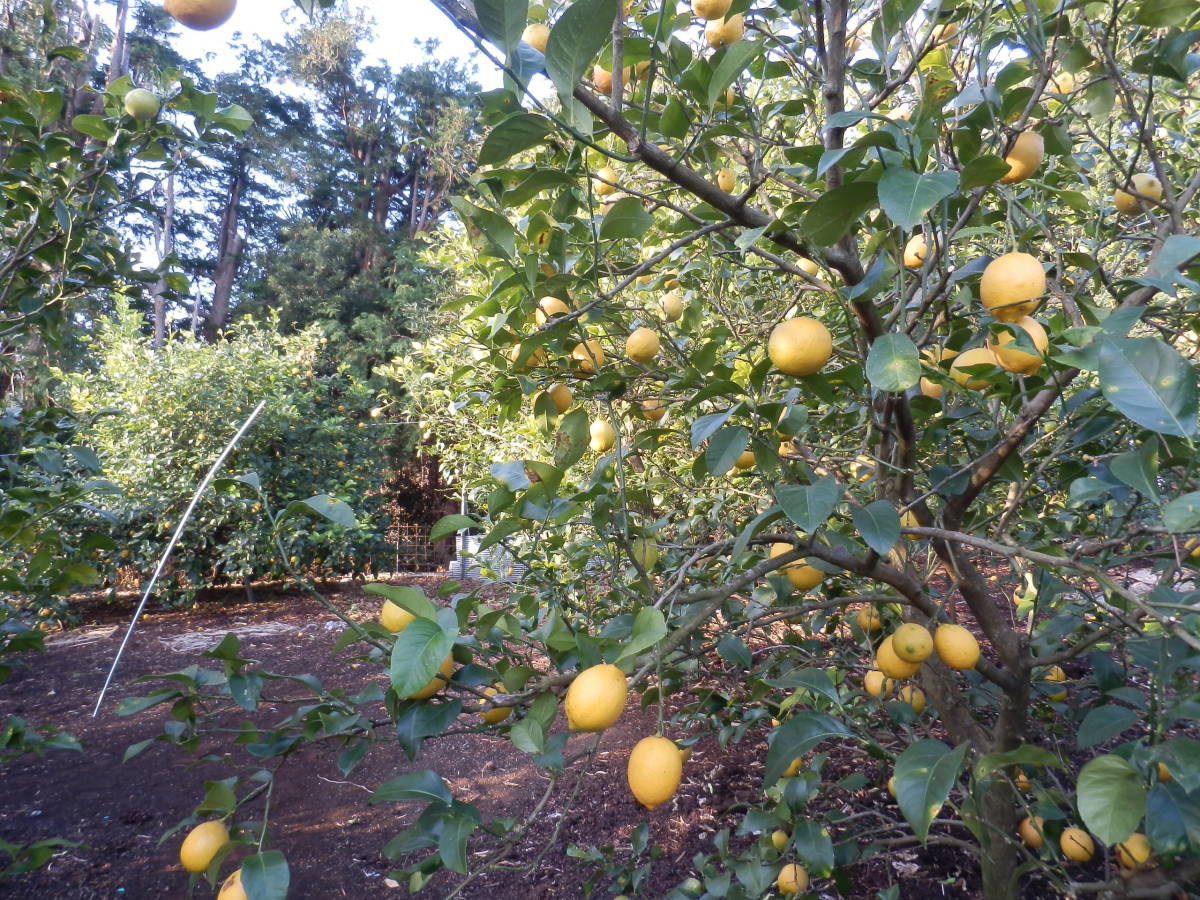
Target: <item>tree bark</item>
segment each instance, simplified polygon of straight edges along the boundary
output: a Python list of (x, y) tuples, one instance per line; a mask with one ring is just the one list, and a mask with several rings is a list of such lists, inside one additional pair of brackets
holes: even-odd
[[(160, 266), (173, 252), (173, 241), (175, 210), (175, 174), (172, 172), (167, 179), (165, 187), (165, 198), (163, 214), (158, 229)], [(161, 347), (165, 340), (165, 283), (160, 276), (152, 291), (153, 301), (153, 333), (152, 346), (156, 348)]]
[(245, 241), (238, 233), (238, 222), (240, 211), (240, 200), (245, 188), (245, 152), (241, 151), (237, 159), (228, 197), (219, 228), (217, 257), (214, 273), (214, 290), (212, 304), (204, 329), (205, 336), (210, 341), (214, 340), (226, 323), (232, 290)]

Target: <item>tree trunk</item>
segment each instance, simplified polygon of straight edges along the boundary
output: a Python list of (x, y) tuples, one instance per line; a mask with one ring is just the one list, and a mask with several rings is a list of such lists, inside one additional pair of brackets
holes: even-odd
[[(129, 0), (117, 0), (114, 43), (110, 60), (106, 85), (110, 85), (127, 73), (127, 45), (126, 36), (129, 5)], [(102, 94), (98, 94), (93, 105), (93, 114), (102, 115), (104, 110), (104, 98)]]
[[(172, 172), (167, 178), (165, 190), (166, 194), (162, 219), (158, 226), (159, 252), (160, 263), (173, 253), (173, 239), (175, 208), (175, 176)], [(157, 348), (162, 346), (165, 340), (165, 282), (160, 278), (156, 283), (152, 291), (153, 299), (153, 347)]]
[(214, 290), (212, 304), (205, 326), (205, 335), (211, 342), (226, 323), (231, 293), (245, 241), (237, 232), (240, 209), (240, 200), (245, 187), (245, 151), (241, 151), (236, 162), (234, 176), (230, 186), (229, 197), (222, 216), (218, 237), (217, 259), (214, 272)]

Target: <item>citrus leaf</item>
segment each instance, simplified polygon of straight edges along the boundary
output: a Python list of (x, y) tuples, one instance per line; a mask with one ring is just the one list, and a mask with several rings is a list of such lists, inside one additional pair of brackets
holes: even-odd
[(1142, 0), (1134, 16), (1134, 21), (1138, 24), (1156, 27), (1180, 25), (1194, 12), (1196, 8), (1194, 0)]
[(600, 238), (605, 239), (639, 238), (654, 225), (654, 218), (643, 208), (641, 199), (634, 197), (626, 197), (616, 202), (604, 217), (600, 230)]
[(1081, 768), (1077, 781), (1077, 803), (1080, 815), (1086, 827), (1105, 844), (1114, 844), (1123, 840), (1137, 829), (1146, 811), (1147, 793), (1140, 775), (1128, 761), (1113, 755), (1104, 755), (1091, 760)]
[(284, 856), (279, 850), (271, 850), (247, 857), (242, 864), (242, 885), (248, 900), (286, 900), (289, 888), (290, 876), (288, 865)]
[(965, 743), (953, 749), (938, 740), (924, 739), (909, 746), (896, 761), (894, 774), (897, 799), (901, 811), (919, 839), (925, 841), (932, 821), (945, 803), (962, 767), (967, 748)]
[(707, 106), (712, 107), (720, 100), (724, 98), (726, 92), (740, 74), (764, 49), (762, 44), (750, 41), (739, 41), (725, 49), (713, 70), (708, 87)]
[(437, 616), (436, 608), (421, 589), (410, 586), (393, 585), (378, 583), (365, 584), (362, 589), (364, 593), (384, 597), (417, 617), (435, 621)]
[(911, 230), (921, 222), (927, 212), (940, 201), (954, 193), (959, 184), (958, 174), (953, 172), (925, 173), (919, 174), (907, 168), (891, 167), (885, 171), (878, 184), (878, 197), (880, 206), (893, 222), (906, 231)]
[(1109, 466), (1113, 475), (1123, 483), (1140, 492), (1157, 503), (1159, 498), (1156, 481), (1157, 475), (1157, 446), (1151, 442), (1146, 442), (1139, 450), (1119, 454), (1111, 460)]
[(713, 435), (705, 451), (705, 465), (709, 474), (715, 476), (724, 475), (733, 465), (749, 444), (750, 431), (744, 426), (729, 426), (722, 428)]
[(859, 181), (846, 184), (825, 193), (809, 207), (801, 224), (801, 229), (817, 246), (829, 246), (837, 242), (847, 233), (862, 214), (875, 207), (878, 201), (876, 183)]
[(1173, 348), (1161, 340), (1150, 338), (1114, 339), (1103, 335), (1099, 340), (1099, 378), (1103, 394), (1117, 410), (1135, 423), (1158, 433), (1187, 437), (1196, 434), (1197, 402), (1196, 376), (1186, 360)]
[(833, 738), (852, 737), (851, 733), (845, 724), (829, 715), (812, 711), (799, 711), (788, 717), (784, 723), (771, 732), (764, 772), (764, 787), (768, 788), (775, 784), (794, 759), (803, 755), (822, 742)]
[(902, 392), (916, 385), (921, 376), (921, 365), (916, 344), (905, 334), (886, 334), (879, 337), (871, 344), (866, 365), (866, 373), (869, 381), (878, 390), (892, 392)]
[(1186, 853), (1191, 845), (1200, 845), (1200, 806), (1181, 784), (1173, 782), (1153, 784), (1148, 796), (1145, 832), (1155, 850), (1164, 853)]
[(959, 189), (966, 191), (982, 186), (994, 183), (1006, 174), (1010, 168), (1007, 162), (997, 156), (985, 155), (976, 158), (963, 167), (960, 177)]
[(699, 417), (692, 422), (690, 431), (691, 445), (695, 449), (705, 440), (713, 435), (731, 416), (733, 409), (731, 408), (723, 412), (709, 414)]
[(659, 609), (652, 607), (644, 607), (635, 616), (631, 637), (615, 662), (619, 663), (624, 660), (634, 656), (653, 646), (666, 636), (668, 631), (663, 613)]
[(475, 0), (474, 6), (480, 27), (488, 38), (507, 53), (518, 43), (525, 27), (528, 15), (528, 0)]
[(409, 704), (398, 713), (395, 719), (395, 730), (398, 743), (410, 760), (416, 760), (422, 743), (425, 738), (442, 734), (454, 721), (461, 712), (463, 705), (461, 701), (455, 700), (450, 702), (436, 703), (419, 703)]
[(437, 673), (452, 648), (456, 635), (446, 631), (438, 624), (425, 618), (417, 618), (398, 634), (392, 649), (389, 671), (389, 677), (393, 688), (400, 697), (406, 698), (427, 686)]
[(869, 547), (881, 556), (885, 556), (895, 545), (901, 535), (901, 524), (899, 514), (891, 503), (885, 500), (878, 500), (864, 507), (856, 507), (853, 511), (853, 518), (856, 527)]
[(817, 822), (806, 819), (795, 823), (791, 838), (792, 844), (797, 855), (804, 864), (808, 871), (820, 877), (830, 877), (835, 862), (834, 849), (828, 828)]
[(1062, 768), (1062, 764), (1056, 755), (1049, 751), (1033, 745), (1022, 745), (1011, 751), (990, 753), (982, 757), (975, 765), (975, 777), (981, 781), (999, 769), (1017, 765), (1034, 765), (1048, 767)]
[(470, 516), (459, 514), (452, 514), (442, 517), (430, 530), (428, 540), (432, 542), (436, 542), (465, 529), (476, 528), (480, 527), (480, 523)]
[(1081, 723), (1076, 735), (1077, 748), (1083, 750), (1104, 742), (1120, 734), (1138, 722), (1138, 714), (1130, 708), (1110, 704), (1091, 709)]
[(808, 486), (794, 485), (784, 485), (776, 488), (776, 500), (785, 513), (803, 532), (811, 534), (827, 521), (843, 495), (843, 487), (831, 476), (827, 476)]
[(589, 66), (610, 39), (618, 7), (619, 0), (577, 0), (565, 9), (551, 30), (545, 54), (546, 71), (562, 98), (571, 99), (576, 84)]
[(564, 415), (559, 423), (554, 442), (554, 465), (559, 469), (564, 471), (574, 465), (582, 457), (588, 446), (590, 421), (586, 409), (582, 407), (576, 407)]
[(442, 830), (438, 839), (438, 850), (444, 865), (452, 871), (465, 875), (468, 871), (466, 857), (467, 839), (476, 826), (474, 822), (464, 816), (446, 816), (442, 822)]
[(444, 781), (437, 773), (430, 770), (424, 770), (406, 774), (390, 780), (376, 789), (368, 800), (369, 803), (392, 802), (437, 802), (449, 805), (453, 802), (452, 793)]
[(1174, 499), (1165, 506), (1163, 512), (1163, 520), (1168, 533), (1179, 533), (1191, 530), (1200, 524), (1200, 492), (1191, 492)]
[(553, 129), (552, 123), (543, 116), (530, 113), (518, 113), (503, 120), (492, 129), (481, 147), (478, 160), (479, 165), (495, 165), (504, 162), (516, 154), (535, 146), (542, 142)]

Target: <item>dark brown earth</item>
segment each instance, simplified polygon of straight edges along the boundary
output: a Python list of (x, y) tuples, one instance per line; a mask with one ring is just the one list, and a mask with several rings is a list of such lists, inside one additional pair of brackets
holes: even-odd
[[(82, 845), (61, 853), (44, 869), (0, 885), (0, 898), (178, 898), (188, 896), (187, 879), (177, 859), (179, 837), (158, 838), (188, 815), (203, 795), (203, 782), (231, 774), (223, 765), (196, 767), (192, 756), (159, 743), (123, 765), (125, 747), (159, 733), (164, 714), (160, 707), (127, 720), (111, 714), (116, 702), (154, 687), (132, 683), (135, 676), (208, 663), (197, 651), (179, 652), (169, 643), (183, 634), (212, 634), (214, 643), (228, 628), (285, 624), (285, 630), (243, 641), (243, 653), (274, 672), (314, 674), (326, 684), (354, 691), (378, 672), (330, 653), (340, 625), (314, 601), (274, 593), (247, 604), (239, 592), (206, 596), (193, 611), (157, 613), (144, 618), (124, 658), (114, 690), (97, 720), (90, 713), (131, 611), (126, 606), (84, 606), (81, 627), (48, 638), (46, 653), (38, 655), (0, 691), (0, 720), (15, 714), (34, 722), (55, 722), (84, 741), (85, 753), (56, 752), (7, 765), (0, 793), (0, 838), (23, 843), (59, 836)], [(546, 788), (547, 775), (503, 737), (460, 735), (428, 743), (414, 764), (390, 743), (375, 748), (347, 779), (340, 775), (329, 752), (311, 747), (288, 762), (272, 799), (271, 842), (289, 859), (293, 898), (400, 897), (408, 890), (387, 877), (392, 866), (379, 852), (388, 839), (415, 820), (420, 804), (366, 805), (373, 788), (404, 772), (430, 768), (445, 776), (457, 798), (479, 805), (484, 816), (528, 817)], [(660, 897), (694, 873), (692, 856), (713, 851), (713, 835), (721, 828), (737, 828), (747, 803), (760, 798), (765, 729), (723, 750), (711, 737), (697, 744), (680, 790), (670, 803), (649, 814), (633, 800), (625, 784), (624, 761), (634, 742), (655, 729), (654, 718), (632, 706), (608, 732), (577, 803), (553, 833), (579, 767), (569, 769), (512, 859), (526, 865), (545, 851), (535, 872), (512, 866), (477, 877), (458, 896), (465, 898), (573, 898), (585, 896), (584, 882), (596, 871), (567, 856), (570, 845), (617, 847), (618, 858), (628, 858), (632, 830), (648, 821), (651, 842), (664, 850), (637, 896)], [(922, 849), (905, 845), (852, 869), (854, 882), (840, 895), (828, 881), (813, 884), (818, 896), (868, 898), (894, 883), (901, 898), (975, 898), (977, 870), (971, 855), (956, 847), (932, 845)], [(830, 794), (828, 801), (859, 812), (874, 809), (893, 822), (898, 814), (880, 786), (885, 779), (880, 763), (850, 745), (832, 748), (825, 781), (862, 771), (870, 783), (863, 790)], [(350, 584), (332, 587), (331, 598), (352, 617), (370, 618), (379, 603)], [(446, 898), (462, 879), (443, 872), (421, 895)], [(433, 593), (438, 578), (408, 579)], [(608, 881), (602, 879), (594, 896), (613, 896)], [(216, 893), (202, 883), (192, 896), (211, 897)], [(575, 737), (567, 750), (583, 746), (584, 737)], [(903, 829), (880, 834), (903, 838)]]

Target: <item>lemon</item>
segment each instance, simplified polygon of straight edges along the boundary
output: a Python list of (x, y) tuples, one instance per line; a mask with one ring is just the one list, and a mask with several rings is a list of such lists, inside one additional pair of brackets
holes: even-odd
[(659, 557), (659, 551), (657, 546), (652, 540), (645, 538), (637, 538), (631, 542), (632, 557), (639, 562), (642, 567), (648, 571), (653, 569)]
[(629, 359), (642, 363), (647, 363), (656, 356), (660, 348), (660, 340), (654, 331), (645, 327), (639, 327), (630, 334), (626, 341), (626, 355)]
[(557, 411), (560, 415), (566, 412), (569, 408), (573, 398), (573, 394), (565, 384), (557, 383), (550, 386), (546, 392)]
[(575, 364), (577, 373), (585, 377), (590, 377), (602, 366), (605, 360), (605, 353), (597, 340), (587, 340), (576, 344), (571, 353), (571, 357)]
[(1040, 816), (1025, 817), (1019, 825), (1018, 832), (1023, 843), (1033, 849), (1040, 849), (1044, 842), (1044, 818)]
[(933, 639), (935, 649), (942, 662), (951, 668), (962, 670), (974, 668), (980, 656), (980, 648), (978, 642), (972, 633), (963, 626), (951, 624), (942, 624), (935, 630)]
[(536, 324), (543, 325), (551, 318), (569, 313), (571, 308), (561, 299), (556, 297), (547, 296), (540, 299), (534, 313)]
[(779, 893), (784, 896), (793, 896), (808, 889), (809, 877), (805, 869), (797, 863), (790, 863), (785, 865), (780, 869), (775, 884)]
[(217, 900), (249, 900), (242, 883), (241, 878), (241, 869), (239, 868), (232, 873), (223, 883), (217, 898)]
[(165, 0), (164, 7), (165, 11), (183, 25), (194, 30), (210, 30), (224, 24), (232, 15), (236, 6), (236, 0)]
[[(486, 723), (495, 724), (505, 719), (512, 711), (512, 707), (485, 707), (481, 712), (481, 716)], [(503, 684), (498, 683), (493, 687), (486, 688), (483, 692), (485, 697), (491, 697), (504, 692)]]
[(771, 833), (771, 840), (772, 844), (778, 852), (782, 853), (790, 839), (790, 835), (785, 831), (781, 829), (777, 829)]
[(898, 656), (892, 646), (892, 640), (890, 636), (881, 642), (876, 652), (875, 661), (876, 668), (890, 678), (900, 679), (909, 678), (919, 670), (921, 664), (907, 661)]
[[(613, 86), (612, 73), (599, 65), (594, 65), (591, 80), (596, 89), (602, 94), (607, 95), (611, 93)], [(599, 185), (596, 190), (598, 194), (602, 196), (615, 192), (616, 188), (609, 185)], [(604, 177), (601, 173), (606, 171), (602, 169), (597, 175)], [(608, 179), (614, 181), (617, 179)]]
[(658, 302), (658, 306), (661, 316), (668, 322), (673, 322), (678, 320), (683, 314), (683, 303), (677, 292), (672, 291), (660, 298)]
[(873, 632), (881, 630), (883, 626), (882, 618), (878, 610), (872, 606), (864, 606), (858, 610), (856, 617), (856, 621), (860, 628), (868, 632)]
[(1087, 862), (1093, 857), (1095, 848), (1093, 840), (1087, 832), (1075, 827), (1069, 827), (1063, 830), (1060, 839), (1060, 847), (1064, 855), (1069, 859), (1076, 862)]
[(732, 0), (692, 0), (691, 4), (694, 15), (707, 20), (724, 18), (732, 4)]
[(665, 417), (667, 413), (667, 402), (664, 400), (647, 400), (641, 402), (638, 409), (641, 416), (650, 421), (659, 421)]
[(996, 360), (991, 351), (985, 347), (968, 349), (958, 355), (951, 366), (950, 374), (954, 381), (963, 387), (972, 390), (980, 390), (988, 387), (990, 383), (984, 378), (972, 375), (964, 371), (964, 367), (968, 367), (984, 365), (996, 365)]
[(1119, 864), (1127, 869), (1136, 869), (1142, 867), (1150, 860), (1151, 854), (1150, 842), (1144, 834), (1135, 832), (1126, 839), (1117, 845), (1116, 850)]
[(625, 675), (618, 667), (608, 664), (600, 664), (583, 670), (571, 683), (564, 702), (564, 708), (570, 730), (589, 732), (603, 731), (617, 721), (625, 706), (628, 689)]
[(731, 168), (723, 167), (717, 173), (716, 179), (718, 187), (723, 191), (727, 193), (731, 193), (735, 190), (736, 182), (735, 176)]
[(806, 257), (802, 257), (797, 262), (797, 266), (809, 276), (816, 277), (819, 272), (819, 267), (816, 262)]
[(545, 348), (540, 346), (527, 355), (523, 363), (519, 363), (522, 353), (522, 349), (520, 345), (516, 345), (509, 350), (508, 358), (514, 365), (516, 371), (524, 372), (536, 367), (545, 366), (547, 358)]
[(1051, 79), (1050, 83), (1055, 93), (1065, 95), (1073, 93), (1076, 89), (1079, 83), (1078, 79), (1074, 73), (1064, 71), (1058, 74)]
[(1032, 789), (1032, 785), (1027, 775), (1023, 771), (1019, 770), (1014, 774), (1014, 785), (1020, 790), (1026, 792)]
[(756, 459), (753, 450), (746, 450), (742, 452), (734, 463), (734, 468), (738, 470), (746, 470), (752, 468), (755, 464)]
[(894, 687), (894, 681), (886, 676), (881, 672), (877, 670), (869, 670), (863, 678), (864, 690), (874, 698), (891, 692)]
[(682, 763), (678, 749), (673, 741), (661, 736), (650, 736), (640, 740), (631, 751), (627, 766), (627, 781), (633, 795), (647, 809), (652, 810), (671, 798), (677, 789), (682, 776)]
[(1163, 762), (1158, 762), (1156, 765), (1156, 777), (1159, 782), (1168, 782), (1172, 780), (1172, 776), (1168, 767)]
[[(781, 570), (795, 589), (807, 591), (819, 585), (824, 578), (824, 574), (821, 570), (800, 561), (795, 561), (784, 566)], [(794, 549), (793, 545), (785, 542), (779, 542), (772, 545), (769, 558), (774, 558)]]
[(958, 27), (956, 23), (951, 22), (934, 26), (930, 32), (931, 43), (935, 46), (949, 42), (958, 32)]
[(1040, 368), (1049, 345), (1048, 336), (1043, 326), (1031, 317), (1025, 316), (1011, 323), (1027, 332), (1037, 351), (1033, 353), (1018, 347), (1008, 347), (1017, 340), (1011, 333), (1004, 332), (993, 341), (989, 339), (988, 346), (992, 352), (998, 365), (1009, 372), (1026, 375), (1034, 375)]
[[(620, 173), (613, 168), (605, 166), (595, 172), (595, 177), (599, 180), (594, 190), (598, 196), (608, 196), (617, 192), (621, 178)], [(601, 88), (601, 93), (607, 93), (611, 88), (611, 74), (605, 73), (608, 77), (608, 88)], [(604, 71), (598, 67), (597, 71)]]
[(832, 354), (832, 338), (824, 323), (809, 317), (796, 317), (782, 322), (775, 326), (768, 340), (768, 354), (773, 365), (782, 372), (792, 375), (809, 375), (818, 371), (829, 359)]
[(1028, 179), (1041, 165), (1045, 156), (1044, 141), (1041, 135), (1034, 132), (1021, 132), (1005, 159), (1010, 169), (1000, 180), (1003, 184), (1012, 184)]
[(187, 871), (195, 873), (204, 873), (217, 853), (229, 840), (229, 832), (222, 822), (213, 820), (201, 823), (191, 830), (185, 838), (180, 847), (180, 861)]
[(417, 617), (407, 610), (401, 607), (390, 600), (385, 600), (380, 612), (380, 624), (388, 630), (394, 633), (401, 632)]
[(127, 114), (139, 121), (149, 121), (156, 117), (160, 108), (160, 103), (158, 97), (150, 91), (140, 88), (136, 88), (127, 92), (124, 97), (124, 108)]
[(928, 252), (927, 241), (923, 234), (914, 234), (905, 245), (903, 253), (903, 265), (908, 268), (921, 268)]
[(891, 637), (892, 648), (901, 659), (913, 663), (923, 662), (933, 651), (933, 639), (928, 630), (919, 624), (907, 623), (898, 628)]
[(1041, 262), (1034, 256), (1021, 252), (1013, 252), (996, 257), (985, 269), (980, 282), (980, 297), (985, 308), (1001, 321), (1013, 322), (1031, 314), (1036, 308), (1038, 299), (1046, 293), (1046, 276)]
[(901, 701), (909, 704), (918, 715), (923, 711), (926, 704), (925, 695), (921, 689), (912, 685), (905, 685), (900, 690), (898, 696)]
[(897, 796), (895, 782), (895, 777), (894, 775), (888, 778), (886, 787), (889, 794), (894, 800)]
[(544, 54), (545, 53), (550, 33), (549, 27), (542, 23), (530, 23), (523, 31), (520, 40)]
[(728, 46), (742, 40), (745, 30), (743, 14), (739, 13), (722, 19), (714, 19), (707, 22), (705, 29), (705, 38), (710, 47), (717, 48)]
[(443, 662), (439, 667), (438, 672), (425, 687), (410, 695), (408, 699), (424, 700), (432, 697), (444, 688), (453, 673), (453, 655), (448, 653)]
[[(1137, 173), (1130, 179), (1133, 189), (1139, 194), (1155, 200), (1160, 200), (1163, 195), (1163, 185), (1155, 176), (1144, 173)], [(1150, 204), (1131, 193), (1118, 189), (1114, 195), (1114, 203), (1118, 212), (1123, 215), (1135, 214), (1150, 206)]]
[(597, 420), (590, 423), (589, 432), (590, 436), (589, 447), (594, 452), (605, 452), (613, 447), (616, 441), (616, 431), (609, 422), (602, 420)]
[(792, 760), (782, 774), (782, 777), (794, 777), (801, 769), (803, 762), (802, 758), (797, 757)]

